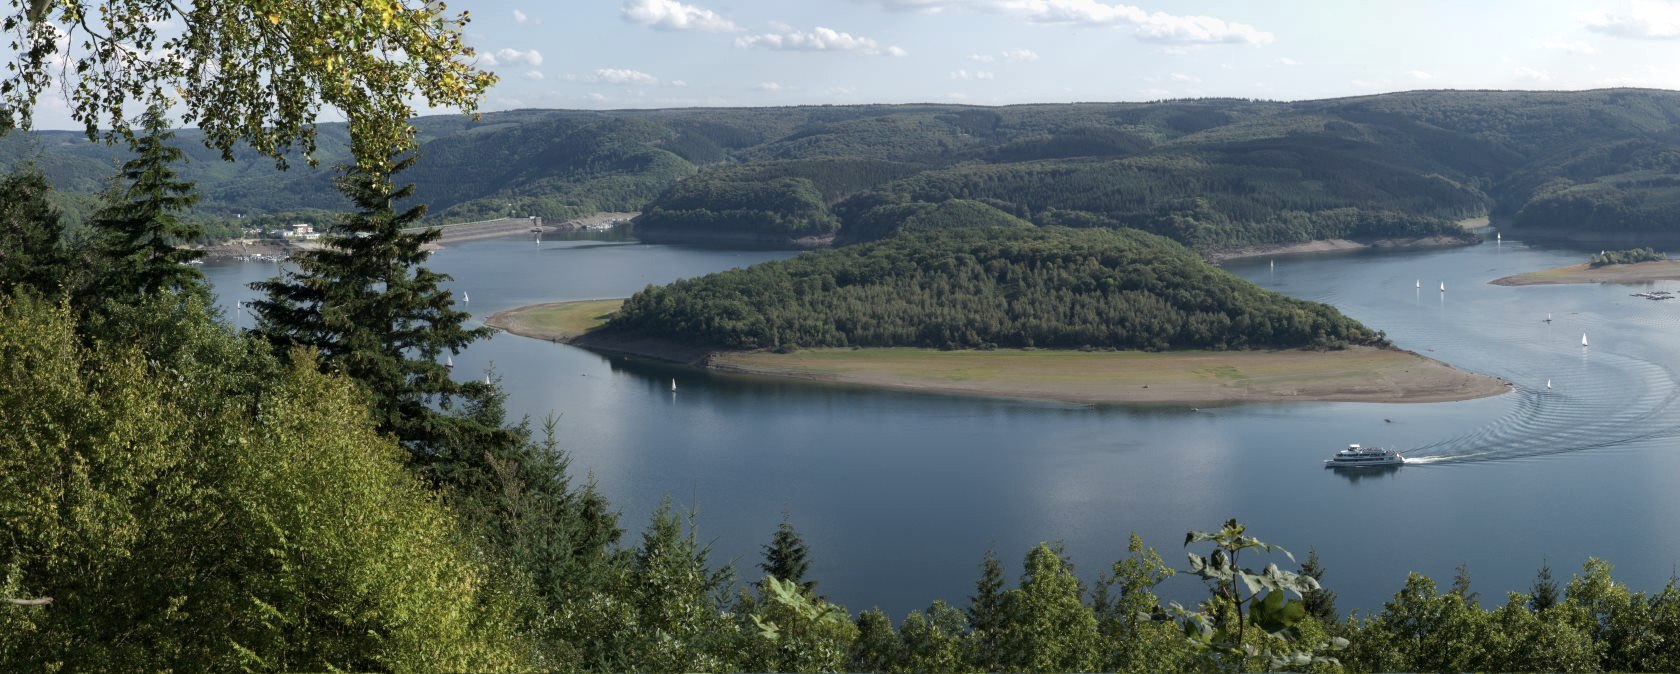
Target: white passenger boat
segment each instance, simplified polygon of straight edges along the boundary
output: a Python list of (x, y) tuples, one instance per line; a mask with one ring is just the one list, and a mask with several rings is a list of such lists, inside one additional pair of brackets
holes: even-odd
[(1332, 458), (1325, 461), (1326, 468), (1356, 468), (1400, 465), (1405, 462), (1405, 458), (1397, 451), (1378, 448), (1363, 448), (1358, 444), (1351, 444), (1349, 447), (1336, 453)]

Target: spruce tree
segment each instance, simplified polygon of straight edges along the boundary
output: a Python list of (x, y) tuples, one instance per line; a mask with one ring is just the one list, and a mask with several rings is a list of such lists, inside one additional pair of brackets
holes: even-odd
[[(1305, 592), (1302, 597), (1304, 607), (1308, 614), (1327, 624), (1334, 624), (1339, 618), (1335, 605), (1336, 593), (1324, 588), (1321, 583), (1319, 588)], [(1309, 554), (1306, 562), (1301, 565), (1300, 573), (1321, 582), (1326, 569), (1320, 563), (1315, 548), (1309, 548)]]
[(967, 614), (976, 642), (976, 664), (985, 671), (999, 671), (1003, 664), (1004, 655), (1001, 650), (999, 638), (1007, 620), (1004, 610), (1005, 592), (1005, 581), (1002, 563), (993, 549), (987, 549), (982, 565), (982, 576), (977, 582), (975, 594), (971, 596)]
[(47, 199), (51, 189), (44, 175), (34, 165), (25, 165), (0, 178), (0, 293), (11, 293), (21, 288), (28, 288), (45, 296), (57, 296), (66, 286), (73, 270), (60, 239), (60, 214)]
[(321, 248), (293, 256), (292, 268), (277, 278), (250, 284), (266, 296), (249, 304), (257, 318), (256, 331), (283, 352), (298, 347), (316, 350), (323, 368), (342, 372), (367, 387), (380, 429), (395, 435), (420, 459), (448, 459), (451, 453), (466, 463), (478, 464), (492, 447), (507, 447), (523, 440), (513, 429), (504, 429), (492, 383), (454, 381), (445, 360), (493, 332), (488, 328), (466, 328), (469, 313), (456, 309), (451, 294), (440, 286), (451, 278), (421, 266), (428, 254), (426, 246), (441, 236), (436, 229), (409, 231), (426, 212), (423, 204), (398, 210), (396, 204), (411, 197), (414, 185), (394, 186), (393, 176), (413, 163), (414, 158), (393, 156), (367, 164), (342, 167), (336, 186), (357, 208), (329, 230)]
[(804, 580), (809, 566), (809, 551), (802, 539), (792, 526), (788, 512), (784, 510), (783, 517), (770, 544), (764, 546), (765, 560), (759, 567), (766, 573), (783, 581), (797, 583), (807, 594), (812, 593), (817, 582)]
[(1543, 563), (1530, 590), (1530, 608), (1537, 613), (1542, 612), (1558, 604), (1558, 585), (1552, 577), (1548, 563), (1543, 558)]
[(164, 290), (207, 292), (201, 272), (187, 264), (202, 257), (204, 252), (176, 247), (201, 235), (198, 227), (180, 220), (177, 214), (190, 208), (198, 199), (193, 183), (180, 179), (174, 165), (185, 160), (184, 152), (166, 142), (173, 136), (162, 108), (154, 106), (144, 115), (141, 135), (129, 138), (133, 157), (123, 164), (117, 186), (93, 218), (99, 278), (93, 290), (99, 297), (131, 305), (141, 297)]

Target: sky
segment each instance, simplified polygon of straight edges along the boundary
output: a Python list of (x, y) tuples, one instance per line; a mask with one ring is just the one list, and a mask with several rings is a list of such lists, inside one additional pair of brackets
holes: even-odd
[[(1232, 97), (1283, 100), (1317, 99), (1420, 89), (1581, 89), (1628, 86), (1680, 89), (1680, 0), (1503, 0), (1380, 2), (1364, 0), (1267, 2), (1154, 0), (1135, 5), (1101, 0), (460, 0), (448, 6), (472, 14), (465, 35), (481, 66), (500, 75), (480, 109), (551, 108), (589, 109), (932, 102), (990, 105), (1040, 102), (1137, 101), (1191, 97)], [(36, 128), (74, 128), (58, 104), (41, 106)]]

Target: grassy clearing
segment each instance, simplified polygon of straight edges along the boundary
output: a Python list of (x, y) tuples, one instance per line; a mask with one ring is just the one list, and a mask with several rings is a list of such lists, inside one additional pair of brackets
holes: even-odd
[(1594, 268), (1585, 263), (1504, 277), (1491, 282), (1496, 285), (1512, 286), (1556, 284), (1605, 283), (1635, 283), (1662, 280), (1680, 280), (1680, 260), (1664, 260), (1631, 264), (1611, 265)]
[(1304, 400), (1381, 401), (1385, 402), (1459, 400), (1498, 394), (1507, 390), (1498, 379), (1457, 371), (1441, 363), (1405, 351), (1359, 348), (1328, 352), (1292, 351), (1210, 352), (1087, 352), (1052, 350), (944, 351), (891, 347), (887, 349), (815, 349), (786, 354), (759, 352), (718, 354), (711, 362), (719, 369), (756, 374), (798, 377), (868, 385), (982, 395), (1052, 399), (1082, 402), (1218, 402)]
[(623, 298), (612, 299), (573, 301), (531, 305), (493, 314), (486, 320), (486, 324), (523, 336), (553, 340), (571, 338), (602, 325), (624, 302)]

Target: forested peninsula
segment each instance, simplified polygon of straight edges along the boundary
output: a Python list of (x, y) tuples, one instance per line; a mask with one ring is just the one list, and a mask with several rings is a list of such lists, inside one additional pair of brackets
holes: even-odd
[(907, 234), (874, 243), (822, 251), (643, 290), (629, 299), (600, 333), (652, 336), (689, 344), (734, 349), (780, 349), (864, 346), (868, 347), (1126, 349), (1340, 348), (1352, 344), (1383, 345), (1383, 336), (1323, 304), (1297, 300), (1265, 290), (1202, 262), (1192, 251), (1162, 237), (1131, 230), (1086, 230), (1022, 227), (960, 227)]
[[(938, 227), (930, 229), (646, 289), (625, 301), (589, 301), (524, 307), (488, 317), (487, 324), (528, 336), (560, 340), (596, 350), (702, 365), (723, 371), (945, 393), (1085, 402), (1414, 401), (1460, 400), (1503, 393), (1506, 385), (1497, 379), (1470, 374), (1389, 346), (1385, 338), (1327, 305), (1288, 298), (1216, 269), (1176, 242), (1136, 230), (1081, 230), (1025, 224)], [(960, 210), (979, 215), (990, 207), (974, 205)]]
[[(1171, 238), (1207, 256), (1234, 248), (1338, 239), (1366, 242), (1475, 242), (1455, 221), (1491, 215), (1509, 232), (1633, 242), (1680, 232), (1680, 92), (1611, 88), (1582, 92), (1421, 91), (1299, 102), (1217, 99), (985, 107), (919, 104), (591, 111), (526, 110), (415, 119), (421, 162), (407, 176), (433, 207), (426, 221), (439, 224), (514, 215), (566, 219), (601, 211), (640, 211), (635, 234), (649, 242), (721, 242), (810, 247), (875, 240), (952, 200), (973, 200), (1034, 225), (1138, 229)], [(263, 161), (220, 162), (196, 131), (184, 131), (175, 143), (193, 159), (182, 171), (202, 192), (192, 215), (209, 233), (241, 216), (319, 222), (337, 205), (329, 172), (302, 168), (281, 172)], [(70, 221), (90, 212), (119, 149), (84, 142), (79, 132), (36, 132), (0, 138), (0, 167), (36, 155)], [(315, 158), (328, 167), (348, 156), (346, 128), (321, 124)]]

